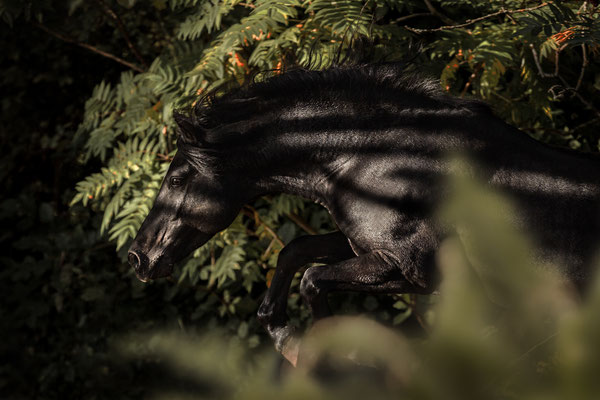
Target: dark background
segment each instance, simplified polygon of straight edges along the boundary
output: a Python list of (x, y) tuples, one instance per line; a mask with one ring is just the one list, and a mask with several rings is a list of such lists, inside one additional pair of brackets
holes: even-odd
[[(349, 7), (327, 11), (327, 1), (297, 6), (287, 19), (274, 12), (251, 19), (264, 1), (251, 1), (228, 8), (214, 1), (0, 1), (0, 103), (1, 162), (0, 238), (1, 254), (0, 392), (3, 398), (140, 398), (157, 383), (182, 385), (175, 377), (168, 378), (159, 360), (124, 360), (112, 346), (122, 335), (156, 329), (199, 330), (220, 326), (250, 348), (271, 346), (253, 316), (268, 284), (279, 248), (295, 236), (334, 229), (324, 210), (303, 200), (281, 197), (261, 199), (249, 207), (236, 223), (245, 230), (236, 231), (184, 263), (170, 280), (144, 285), (136, 280), (122, 258), (131, 236), (124, 231), (100, 232), (105, 210), (117, 187), (87, 201), (91, 189), (75, 186), (113, 162), (118, 143), (137, 137), (156, 137), (162, 147), (146, 166), (149, 172), (133, 183), (139, 191), (128, 192), (125, 201), (132, 201), (147, 183), (158, 182), (174, 146), (173, 123), (169, 109), (189, 105), (207, 89), (286, 63), (305, 61), (308, 48), (322, 55), (320, 67), (326, 67), (345, 32), (352, 28), (357, 36), (368, 34), (373, 23), (375, 54), (397, 59), (416, 54), (414, 48), (422, 46), (413, 62), (420, 71), (440, 79), (442, 86), (455, 95), (481, 97), (492, 105), (498, 115), (540, 140), (591, 152), (598, 152), (600, 107), (599, 24), (594, 2), (567, 1), (554, 11), (537, 1), (472, 2), (467, 0), (347, 2)], [(389, 324), (415, 330), (426, 321), (421, 313), (428, 299), (340, 295), (332, 300), (339, 313), (368, 313)], [(117, 87), (128, 70), (145, 105), (126, 128), (109, 127), (115, 135), (100, 145), (90, 140), (93, 131), (109, 118), (126, 118), (119, 109), (134, 108), (130, 103), (123, 105)], [(100, 82), (110, 83), (113, 102), (102, 109), (96, 122), (90, 96)], [(225, 43), (214, 40), (241, 20), (253, 29), (247, 35)], [(305, 325), (310, 317), (296, 295), (290, 297), (291, 316), (296, 324)], [(268, 52), (257, 51), (267, 29), (279, 48)], [(203, 60), (209, 62), (196, 81), (184, 76)], [(281, 33), (296, 26), (298, 42), (285, 42)], [(443, 28), (481, 17), (485, 18), (462, 28)], [(530, 44), (534, 47), (546, 76), (539, 72)], [(559, 51), (560, 75), (551, 77)], [(150, 123), (152, 127), (135, 133), (135, 127)], [(213, 48), (217, 55), (211, 59), (204, 50)], [(311, 37), (313, 26), (322, 33)], [(517, 12), (496, 14), (503, 8)], [(167, 136), (159, 140), (164, 125)], [(108, 225), (113, 226), (118, 219), (113, 216)]]

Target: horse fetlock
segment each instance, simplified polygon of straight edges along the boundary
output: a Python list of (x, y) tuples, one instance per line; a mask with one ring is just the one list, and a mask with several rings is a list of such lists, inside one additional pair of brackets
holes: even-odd
[(257, 318), (274, 342), (275, 347), (278, 352), (282, 352), (285, 345), (292, 336), (294, 332), (294, 328), (286, 324), (287, 316), (284, 311), (281, 315), (275, 312), (273, 304), (263, 302), (257, 313)]
[(317, 276), (318, 272), (315, 268), (319, 267), (314, 267), (307, 269), (301, 281), (299, 290), (301, 295), (306, 302), (310, 304), (313, 300), (319, 296), (322, 292), (321, 288), (319, 288), (317, 281)]
[(287, 320), (287, 315), (284, 310), (278, 310), (275, 304), (268, 302), (263, 302), (259, 308), (257, 312), (257, 318), (263, 327), (269, 331), (274, 326), (284, 326)]
[(274, 313), (273, 309), (273, 305), (269, 303), (263, 302), (259, 308), (257, 312), (257, 318), (261, 325), (266, 328), (272, 320), (273, 318)]
[(284, 348), (287, 342), (292, 338), (295, 331), (294, 327), (288, 325), (278, 327), (269, 332), (271, 337), (274, 342), (275, 350), (281, 353)]

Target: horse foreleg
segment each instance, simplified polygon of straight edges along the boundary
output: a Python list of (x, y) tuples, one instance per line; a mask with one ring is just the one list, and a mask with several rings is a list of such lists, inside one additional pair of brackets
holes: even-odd
[(276, 269), (269, 288), (263, 301), (258, 311), (258, 318), (273, 340), (277, 350), (281, 352), (285, 343), (291, 336), (293, 331), (287, 322), (288, 318), (286, 312), (288, 293), (294, 274), (302, 267), (309, 263), (317, 262), (322, 263), (333, 263), (348, 259), (355, 256), (346, 237), (340, 231), (326, 234), (300, 237), (293, 240), (283, 248), (279, 255)]
[[(411, 262), (411, 260), (399, 261), (382, 252), (376, 251), (359, 256), (348, 260), (324, 267), (312, 267), (306, 270), (300, 285), (300, 291), (304, 300), (311, 308), (315, 320), (331, 315), (327, 299), (327, 293), (334, 291), (354, 291), (376, 293), (431, 293), (435, 289), (432, 285), (424, 287), (411, 283), (404, 275), (403, 270), (409, 270), (401, 262)], [(418, 267), (431, 268), (431, 264)], [(431, 259), (429, 256), (422, 259)]]

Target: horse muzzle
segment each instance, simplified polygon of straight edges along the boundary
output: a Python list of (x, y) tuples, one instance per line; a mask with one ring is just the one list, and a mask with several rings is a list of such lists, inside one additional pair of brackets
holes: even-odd
[(172, 271), (172, 264), (156, 265), (152, 266), (148, 257), (140, 251), (130, 250), (128, 254), (128, 261), (130, 265), (134, 270), (137, 278), (143, 282), (147, 282), (151, 280), (169, 276)]

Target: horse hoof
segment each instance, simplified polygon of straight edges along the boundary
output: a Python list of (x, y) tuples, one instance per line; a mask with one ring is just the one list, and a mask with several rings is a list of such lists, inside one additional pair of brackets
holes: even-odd
[(292, 326), (288, 325), (275, 329), (271, 335), (274, 341), (275, 349), (280, 353), (281, 353), (286, 344), (292, 337), (295, 330)]

